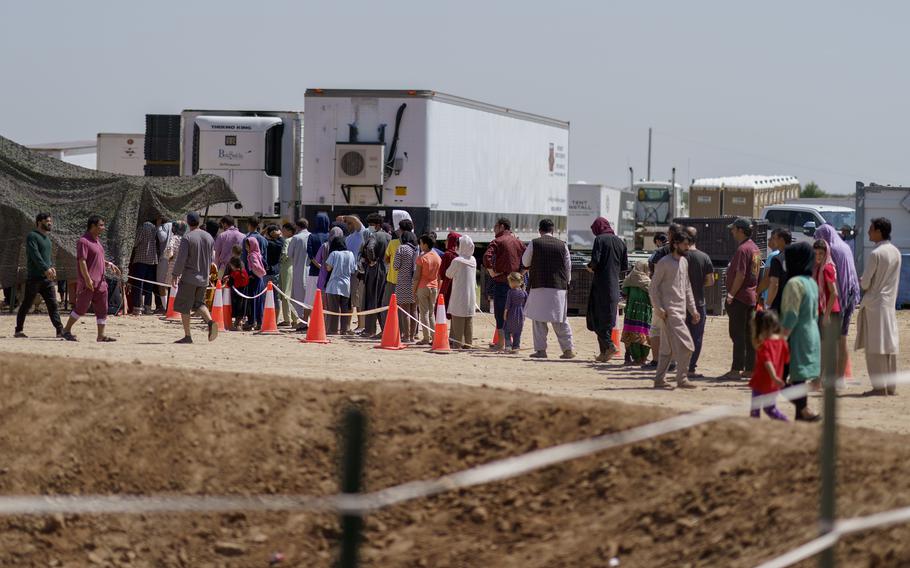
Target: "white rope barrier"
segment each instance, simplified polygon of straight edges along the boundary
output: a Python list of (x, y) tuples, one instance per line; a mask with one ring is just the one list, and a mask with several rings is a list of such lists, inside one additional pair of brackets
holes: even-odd
[[(388, 311), (388, 306), (363, 311), (355, 311), (348, 313), (343, 313), (330, 311), (323, 309), (323, 313), (331, 316), (353, 317), (376, 314)], [(280, 294), (293, 303), (306, 309), (313, 310), (312, 306), (304, 303), (293, 298), (277, 286), (273, 284), (273, 289), (277, 290)]]
[(778, 557), (760, 564), (757, 568), (785, 568), (811, 557), (835, 545), (842, 537), (867, 530), (910, 521), (910, 506), (861, 517), (857, 517), (836, 521), (833, 530), (796, 548)]
[(241, 297), (249, 300), (256, 299), (265, 294), (269, 289), (265, 288), (259, 293), (254, 296), (249, 296), (241, 292), (235, 287), (231, 285), (231, 289)]
[[(167, 284), (155, 281), (142, 279), (131, 275), (127, 275), (128, 279), (136, 280), (142, 282), (152, 284), (170, 289), (172, 288), (172, 284)], [(207, 290), (217, 289), (213, 286), (208, 286)]]
[[(414, 317), (400, 306), (398, 306), (399, 311), (415, 322), (421, 327), (430, 331), (430, 332), (435, 334), (435, 330), (424, 324)], [(473, 347), (473, 344), (469, 344), (450, 338), (449, 341), (456, 343), (460, 345), (469, 347)]]

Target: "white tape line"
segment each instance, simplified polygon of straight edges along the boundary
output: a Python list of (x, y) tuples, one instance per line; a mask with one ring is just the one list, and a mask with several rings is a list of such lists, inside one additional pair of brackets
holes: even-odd
[(784, 568), (811, 557), (835, 545), (838, 540), (847, 535), (872, 529), (910, 521), (910, 507), (905, 507), (875, 514), (864, 517), (857, 517), (837, 521), (833, 530), (782, 555), (759, 565), (758, 568)]

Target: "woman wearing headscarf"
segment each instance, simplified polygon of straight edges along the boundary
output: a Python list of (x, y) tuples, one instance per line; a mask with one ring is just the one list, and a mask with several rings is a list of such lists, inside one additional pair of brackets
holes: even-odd
[[(397, 280), (395, 291), (398, 305), (407, 313), (416, 318), (416, 299), (413, 286), (413, 279), (416, 266), (417, 250), (417, 239), (412, 231), (403, 231), (399, 239), (400, 245), (395, 255), (394, 266), (397, 272)], [(402, 328), (402, 342), (413, 342), (417, 332), (415, 319), (404, 317)]]
[(627, 249), (624, 242), (616, 236), (608, 220), (602, 217), (597, 217), (590, 227), (595, 237), (591, 259), (586, 269), (593, 274), (593, 281), (590, 290), (586, 314), (587, 329), (595, 332), (598, 339), (599, 355), (594, 359), (598, 362), (607, 362), (619, 349), (612, 343), (612, 332), (616, 325), (617, 308), (620, 297), (619, 277), (628, 269)]
[(328, 239), (320, 248), (316, 255), (315, 262), (320, 267), (317, 282), (317, 288), (325, 293), (325, 287), (328, 280), (329, 274), (325, 266), (325, 262), (330, 253), (330, 244), (332, 239), (337, 238), (343, 238), (344, 234), (340, 227), (333, 226), (329, 232)]
[(821, 345), (821, 377), (823, 381), (833, 381), (837, 379), (838, 348), (841, 326), (841, 308), (839, 303), (836, 268), (831, 256), (830, 248), (825, 240), (817, 239), (813, 246), (815, 254), (815, 265), (813, 271), (813, 278), (818, 286), (819, 294), (819, 326)]
[[(313, 231), (308, 235), (306, 248), (309, 265), (306, 278), (305, 289), (305, 298), (304, 303), (309, 306), (312, 306), (315, 299), (315, 293), (318, 286), (318, 281), (321, 268), (320, 264), (316, 260), (316, 256), (328, 239), (328, 235), (330, 220), (326, 213), (317, 213)], [(305, 318), (309, 317), (310, 310), (305, 310), (304, 314)]]
[[(820, 374), (820, 340), (818, 324), (819, 303), (817, 283), (812, 279), (815, 255), (811, 244), (804, 242), (788, 245), (784, 252), (787, 269), (788, 280), (783, 292), (780, 319), (784, 334), (788, 339), (791, 357), (789, 368), (789, 382), (794, 385), (817, 379)], [(804, 396), (792, 401), (796, 409), (796, 420), (807, 421), (819, 420), (819, 416), (809, 411), (807, 398)]]
[(475, 246), (471, 238), (465, 235), (459, 237), (458, 242), (457, 257), (451, 261), (444, 274), (450, 283), (449, 291), (452, 299), (447, 296), (448, 310), (452, 320), (451, 338), (454, 343), (454, 347), (466, 349), (471, 347), (473, 340), (473, 319), (476, 303), (476, 259), (473, 257)]
[[(246, 266), (249, 277), (249, 283), (246, 288), (245, 295), (252, 297), (257, 296), (265, 287), (266, 268), (262, 256), (258, 240), (254, 238), (248, 238), (244, 241), (247, 248)], [(263, 316), (265, 297), (262, 295), (246, 302), (246, 312), (247, 322), (243, 327), (244, 331), (261, 328)]]
[(841, 327), (838, 347), (837, 374), (838, 379), (845, 377), (849, 358), (849, 352), (847, 348), (847, 337), (852, 317), (860, 297), (860, 285), (855, 266), (853, 251), (833, 226), (825, 224), (817, 229), (814, 236), (827, 242), (837, 275), (838, 299), (841, 317)]
[(653, 311), (649, 295), (649, 290), (651, 282), (649, 264), (645, 259), (636, 263), (632, 271), (627, 275), (622, 284), (624, 294), (626, 302), (621, 340), (626, 345), (627, 363), (642, 365), (646, 363), (650, 348), (650, 342), (649, 338)]
[[(339, 313), (349, 313), (351, 309), (351, 285), (356, 266), (354, 254), (348, 250), (344, 239), (340, 236), (333, 236), (329, 242), (329, 254), (323, 264), (329, 275), (326, 285), (327, 307), (328, 311)], [(351, 316), (326, 315), (326, 323), (327, 333), (335, 335), (339, 334), (348, 335), (349, 331)]]
[[(382, 307), (386, 287), (387, 269), (384, 259), (386, 250), (391, 239), (391, 235), (383, 230), (372, 230), (364, 241), (359, 262), (363, 273), (364, 291), (364, 311), (368, 311)], [(365, 317), (364, 331), (362, 333), (363, 337), (378, 338), (376, 325), (379, 320), (379, 314), (370, 314)], [(373, 228), (379, 225), (381, 218), (377, 213), (375, 217), (367, 218)]]
[(446, 274), (449, 267), (454, 260), (459, 257), (458, 246), (459, 248), (461, 235), (453, 231), (448, 234), (446, 242), (446, 249), (441, 256), (441, 262), (439, 271), (440, 279), (440, 284), (439, 293), (443, 296), (446, 308), (447, 317), (451, 317), (449, 309), (452, 281)]
[[(397, 252), (401, 242), (399, 237), (404, 230), (403, 226), (409, 227), (409, 230), (413, 230), (413, 222), (408, 212), (403, 210), (392, 210), (392, 224), (390, 234), (392, 238), (386, 249), (384, 257), (384, 261), (387, 268), (387, 279), (384, 291), (382, 306), (384, 307), (389, 305), (391, 295), (396, 292), (398, 273), (394, 263)], [(380, 324), (384, 329), (386, 313), (380, 313)]]

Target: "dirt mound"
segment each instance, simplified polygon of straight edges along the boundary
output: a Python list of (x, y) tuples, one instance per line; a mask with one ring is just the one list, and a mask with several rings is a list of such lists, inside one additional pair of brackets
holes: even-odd
[[(86, 361), (34, 357), (2, 365), (0, 384), (0, 494), (327, 494), (337, 492), (337, 421), (346, 404), (359, 404), (368, 412), (371, 427), (365, 486), (371, 491), (409, 480), (431, 477), (536, 448), (620, 430), (665, 417), (666, 411), (601, 401), (593, 402), (466, 387), (422, 386), (406, 383), (319, 382), (280, 377), (252, 377)], [(558, 466), (512, 480), (407, 503), (367, 517), (363, 556), (366, 566), (605, 566), (616, 556), (623, 566), (751, 566), (812, 537), (816, 529), (818, 427), (738, 419), (711, 424)], [(273, 552), (285, 554), (284, 566), (329, 566), (333, 561), (340, 529), (332, 515), (301, 513), (270, 514), (239, 512), (222, 515), (67, 516), (0, 518), (0, 566), (267, 566)], [(869, 431), (842, 429), (839, 515), (865, 514), (909, 504), (910, 482), (903, 473), (909, 454), (906, 437)], [(838, 548), (845, 565), (896, 566), (910, 563), (906, 526), (851, 538)]]

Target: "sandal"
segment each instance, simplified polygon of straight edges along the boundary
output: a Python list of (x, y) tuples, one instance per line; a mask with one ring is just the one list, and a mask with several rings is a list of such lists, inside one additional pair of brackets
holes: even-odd
[(107, 336), (103, 336), (103, 337), (97, 339), (97, 342), (105, 343), (110, 342), (115, 342), (116, 340), (115, 338)]

